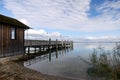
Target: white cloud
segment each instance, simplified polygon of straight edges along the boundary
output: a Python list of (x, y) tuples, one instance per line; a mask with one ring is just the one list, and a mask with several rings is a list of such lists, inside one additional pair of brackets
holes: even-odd
[[(96, 10), (101, 12), (101, 14), (100, 15), (93, 18), (89, 18), (88, 15), (87, 11), (91, 10), (90, 9), (90, 0), (53, 0), (4, 0), (4, 2), (5, 8), (6, 8), (12, 12), (15, 16), (16, 18), (20, 19), (24, 19), (29, 22), (31, 27), (35, 29), (39, 29), (43, 28), (61, 30), (73, 31), (86, 32), (105, 31), (112, 30), (116, 30), (120, 29), (119, 24), (120, 26), (120, 13), (116, 10), (120, 9), (120, 4), (119, 6), (120, 1), (120, 0), (119, 0), (115, 2), (106, 1), (105, 3), (97, 6), (96, 9)], [(111, 9), (112, 8), (114, 9)]]
[(110, 0), (107, 1), (103, 4), (99, 5), (97, 8), (97, 10), (104, 12), (108, 11), (112, 12), (110, 11), (115, 10), (120, 9), (120, 5), (118, 4), (120, 4), (120, 0), (114, 1), (108, 1)]
[(19, 19), (21, 18), (25, 19), (30, 22), (31, 26), (33, 27), (53, 29), (61, 29), (70, 30), (68, 29), (73, 30), (73, 29), (77, 30), (73, 27), (76, 27), (76, 25), (79, 25), (80, 28), (80, 25), (78, 24), (82, 23), (87, 20), (87, 16), (86, 11), (90, 10), (89, 9), (90, 0), (60, 0), (39, 0), (41, 1), (35, 0), (20, 0), (19, 2), (15, 0), (14, 1), (12, 0), (4, 0), (5, 8), (6, 8), (12, 12), (15, 16), (15, 17)]
[(25, 33), (25, 38), (28, 39), (49, 39), (50, 38), (55, 39), (59, 39), (61, 35), (61, 33), (57, 32), (55, 32), (49, 33), (42, 29), (38, 30), (28, 29), (30, 30), (26, 30)]
[(96, 10), (102, 14), (103, 15), (98, 16), (100, 17), (104, 17), (104, 21), (110, 21), (111, 23), (110, 19), (111, 20), (115, 23), (115, 22), (120, 21), (120, 7), (119, 3), (120, 5), (120, 0), (116, 0), (118, 1), (107, 1), (103, 4), (100, 5), (96, 7)]

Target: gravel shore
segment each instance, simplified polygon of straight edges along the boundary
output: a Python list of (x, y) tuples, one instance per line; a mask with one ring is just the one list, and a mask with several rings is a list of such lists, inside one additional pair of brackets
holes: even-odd
[(3, 58), (0, 58), (0, 80), (73, 80), (71, 79), (63, 78), (55, 76), (51, 76), (49, 75), (43, 74), (39, 72), (29, 69), (25, 67), (24, 66), (22, 61), (16, 62), (14, 61), (16, 60), (20, 57), (22, 56), (18, 55), (16, 56), (7, 57)]

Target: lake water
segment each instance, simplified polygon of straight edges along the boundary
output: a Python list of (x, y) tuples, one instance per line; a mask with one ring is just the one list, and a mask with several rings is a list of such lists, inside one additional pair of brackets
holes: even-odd
[(54, 52), (50, 53), (40, 56), (39, 56), (34, 59), (29, 60), (24, 62), (24, 65), (28, 68), (38, 71), (44, 74), (54, 75), (57, 76), (70, 78), (78, 80), (92, 80), (94, 79), (90, 77), (86, 72), (89, 66), (90, 68), (90, 66), (86, 61), (90, 62), (89, 61), (89, 56), (93, 51), (94, 48), (101, 47), (101, 46), (105, 48), (105, 50), (112, 50), (112, 49), (115, 45), (115, 43), (74, 43), (74, 46), (72, 50), (72, 48), (64, 50)]

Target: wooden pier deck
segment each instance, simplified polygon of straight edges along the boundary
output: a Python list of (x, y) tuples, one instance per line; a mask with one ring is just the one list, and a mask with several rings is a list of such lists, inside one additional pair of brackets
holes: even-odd
[[(59, 48), (63, 49), (61, 48), (67, 48), (73, 46), (73, 41), (62, 41), (54, 40), (56, 41), (51, 41), (51, 39), (47, 40), (25, 40), (24, 45), (24, 49), (25, 53), (30, 53), (30, 51), (31, 53), (30, 48), (34, 48), (33, 52), (34, 51), (35, 54), (39, 49), (39, 51), (43, 51), (50, 50), (54, 48), (55, 49), (61, 49)], [(26, 49), (27, 49), (27, 50), (26, 51)]]

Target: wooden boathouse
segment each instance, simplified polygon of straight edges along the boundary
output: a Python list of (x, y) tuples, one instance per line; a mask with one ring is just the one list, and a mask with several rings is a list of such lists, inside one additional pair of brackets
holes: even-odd
[(19, 54), (24, 53), (24, 32), (27, 28), (28, 29), (30, 28), (26, 25), (15, 19), (5, 16), (0, 14), (0, 57), (4, 57), (5, 56)]

